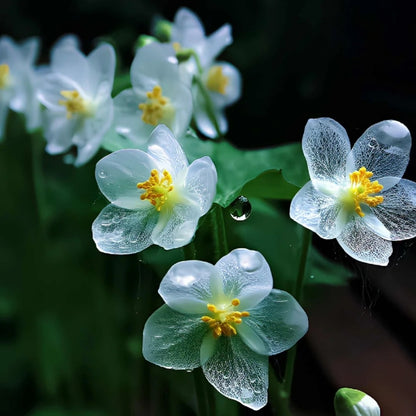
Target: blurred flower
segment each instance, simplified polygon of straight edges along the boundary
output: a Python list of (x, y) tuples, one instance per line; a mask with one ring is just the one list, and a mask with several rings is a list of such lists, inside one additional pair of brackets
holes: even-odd
[(58, 41), (51, 53), (51, 64), (49, 69), (42, 77), (39, 90), (39, 99), (46, 108), (44, 124), (44, 132), (47, 142), (46, 151), (51, 154), (57, 154), (67, 152), (73, 145), (77, 146), (77, 155), (74, 165), (79, 166), (87, 162), (97, 152), (106, 133), (110, 128), (113, 118), (113, 105), (111, 94), (113, 85), (115, 66), (115, 53), (113, 47), (108, 44), (102, 44), (86, 56), (77, 49), (77, 40), (71, 35)]
[(273, 279), (267, 262), (259, 252), (246, 249), (235, 249), (221, 259), (214, 265), (199, 260), (182, 261), (171, 267), (160, 284), (159, 293), (166, 304), (153, 313), (145, 324), (143, 336), (143, 355), (148, 361), (166, 368), (191, 370), (201, 366), (207, 380), (223, 395), (256, 410), (267, 404), (268, 374), (268, 356), (280, 353), (292, 347), (307, 332), (308, 320), (305, 312), (288, 292), (272, 289)]
[(377, 402), (371, 397), (365, 393), (359, 390), (348, 388), (341, 388), (335, 393), (334, 404), (336, 416), (380, 416), (380, 408)]
[(9, 108), (19, 113), (23, 113), (26, 119), (26, 127), (30, 130), (37, 128), (40, 124), (40, 105), (36, 97), (37, 71), (34, 66), (39, 50), (39, 38), (30, 38), (18, 44), (13, 41), (9, 36), (0, 36), (0, 139), (2, 139), (4, 134), (5, 125)]
[(115, 97), (115, 124), (116, 130), (119, 134), (128, 138), (138, 147), (144, 147), (153, 128), (161, 123), (168, 126), (176, 137), (181, 137), (189, 126), (192, 113), (192, 98), (190, 86), (184, 84), (179, 74), (178, 64), (173, 47), (170, 45), (153, 42), (138, 49), (135, 57), (131, 66), (131, 81), (133, 88), (124, 90)]
[(228, 124), (223, 110), (241, 97), (241, 76), (237, 68), (227, 62), (216, 62), (215, 60), (225, 47), (232, 43), (231, 26), (227, 23), (208, 37), (205, 34), (204, 28), (198, 17), (187, 8), (180, 8), (176, 14), (171, 29), (171, 41), (178, 54), (182, 51), (191, 50), (195, 52), (196, 56), (192, 56), (180, 64), (183, 76), (200, 76), (203, 88), (197, 84), (193, 86), (194, 109), (193, 115), (198, 128), (206, 137), (215, 138), (218, 134), (217, 129), (213, 121), (213, 116), (221, 133), (225, 134), (228, 130)]
[(154, 129), (149, 140), (147, 153), (137, 149), (125, 149), (114, 152), (100, 160), (96, 167), (96, 179), (101, 191), (112, 204), (104, 208), (94, 222), (92, 228), (94, 241), (100, 251), (112, 254), (128, 254), (140, 252), (152, 244), (158, 245), (166, 249), (171, 249), (183, 246), (189, 243), (195, 233), (199, 218), (207, 213), (215, 196), (217, 177), (216, 168), (208, 156), (196, 160), (189, 166), (184, 152), (168, 128), (163, 124)]
[(347, 254), (360, 261), (378, 265), (387, 265), (392, 251), (392, 241), (408, 239), (416, 236), (416, 183), (401, 178), (408, 164), (411, 141), (410, 133), (404, 124), (390, 120), (380, 122), (368, 128), (351, 149), (346, 131), (340, 124), (329, 118), (309, 119), (305, 129), (302, 144), (311, 179), (295, 196), (291, 203), (290, 214), (292, 219), (315, 232), (324, 239), (336, 238)]

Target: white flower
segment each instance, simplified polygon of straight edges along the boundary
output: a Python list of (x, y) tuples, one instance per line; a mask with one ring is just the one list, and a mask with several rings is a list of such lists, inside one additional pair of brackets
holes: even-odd
[(3, 138), (5, 125), (9, 108), (19, 113), (23, 113), (26, 119), (26, 127), (30, 130), (37, 128), (40, 124), (40, 105), (36, 96), (37, 72), (34, 66), (39, 50), (39, 38), (30, 38), (17, 45), (9, 36), (0, 36), (0, 139)]
[(334, 404), (336, 416), (380, 416), (380, 408), (377, 402), (373, 398), (362, 391), (350, 388), (341, 388), (335, 393)]
[(390, 120), (380, 122), (368, 128), (351, 149), (346, 131), (340, 124), (329, 118), (310, 119), (305, 128), (302, 144), (311, 180), (295, 196), (291, 203), (290, 214), (292, 219), (315, 232), (324, 239), (336, 238), (347, 254), (360, 261), (378, 265), (387, 265), (392, 251), (392, 241), (408, 239), (416, 236), (416, 183), (401, 178), (408, 164), (411, 141), (410, 133), (404, 124)]
[(74, 165), (79, 166), (91, 159), (99, 148), (106, 132), (110, 129), (113, 117), (113, 105), (111, 95), (113, 85), (115, 66), (115, 53), (113, 47), (108, 44), (102, 44), (86, 56), (76, 48), (76, 39), (69, 37), (60, 40), (51, 52), (51, 64), (49, 70), (42, 77), (39, 92), (39, 98), (42, 104), (46, 107), (44, 125), (44, 132), (47, 142), (46, 151), (51, 154), (57, 154), (67, 152), (73, 146), (77, 146), (77, 155)]
[(182, 82), (179, 72), (178, 65), (173, 46), (154, 42), (138, 49), (132, 64), (130, 73), (131, 77), (132, 89), (126, 89), (116, 96), (114, 100), (115, 106), (115, 123), (116, 131), (121, 135), (126, 137), (139, 147), (144, 147), (152, 130), (156, 125), (163, 124), (169, 127), (177, 138), (182, 136), (188, 128), (192, 114), (192, 98), (190, 87)]
[(153, 313), (145, 324), (143, 336), (143, 355), (148, 361), (166, 368), (191, 370), (201, 366), (206, 378), (221, 394), (255, 410), (259, 409), (267, 403), (268, 376), (268, 356), (280, 353), (292, 347), (307, 332), (308, 320), (305, 312), (290, 294), (280, 290), (272, 289), (273, 279), (267, 262), (259, 252), (246, 249), (235, 249), (214, 264), (196, 260), (179, 262), (170, 268), (160, 285), (159, 292), (166, 304)]
[(96, 168), (96, 179), (101, 191), (112, 203), (102, 210), (92, 226), (93, 237), (98, 249), (103, 252), (113, 254), (128, 254), (140, 252), (152, 244), (158, 245), (166, 249), (171, 249), (183, 246), (189, 243), (195, 233), (199, 218), (208, 212), (215, 196), (217, 177), (216, 168), (209, 157), (199, 158), (189, 165), (182, 149), (168, 128), (163, 124), (154, 129), (149, 140), (147, 153), (137, 149), (123, 149), (110, 154), (99, 161)]
[(225, 47), (232, 43), (231, 26), (226, 24), (209, 36), (205, 35), (204, 27), (197, 16), (187, 8), (181, 8), (175, 15), (171, 33), (171, 41), (178, 51), (192, 49), (198, 57), (200, 69), (194, 57), (180, 64), (181, 70), (189, 75), (199, 75), (211, 103), (207, 103), (207, 98), (198, 85), (193, 85), (194, 109), (194, 119), (199, 130), (208, 137), (215, 138), (218, 134), (212, 119), (213, 114), (220, 130), (223, 135), (228, 131), (228, 124), (223, 110), (241, 97), (241, 76), (237, 68), (227, 62), (216, 62), (215, 60)]

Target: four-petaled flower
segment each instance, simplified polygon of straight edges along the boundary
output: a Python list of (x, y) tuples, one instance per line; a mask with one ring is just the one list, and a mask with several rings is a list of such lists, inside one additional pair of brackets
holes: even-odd
[(177, 60), (173, 46), (154, 42), (138, 49), (132, 63), (130, 73), (132, 88), (123, 91), (114, 98), (115, 111), (115, 126), (117, 133), (132, 141), (134, 147), (144, 148), (150, 135), (155, 126), (163, 124), (170, 128), (176, 137), (181, 137), (189, 126), (192, 114), (192, 97), (190, 87), (183, 82), (180, 76)]
[(36, 92), (36, 88), (38, 77), (38, 70), (33, 67), (38, 54), (39, 48), (39, 38), (30, 38), (17, 45), (9, 36), (2, 36), (0, 39), (0, 140), (3, 136), (9, 108), (16, 112), (23, 113), (25, 117), (27, 130), (31, 130), (39, 127), (41, 120), (40, 104), (37, 99)]
[[(224, 48), (232, 43), (231, 27), (228, 23), (224, 25), (207, 38), (204, 28), (198, 17), (187, 8), (180, 8), (175, 15), (171, 33), (171, 41), (178, 52), (189, 49), (194, 51), (198, 58), (199, 66), (193, 56), (181, 63), (180, 67), (183, 74), (195, 75), (200, 76), (204, 89), (202, 93), (200, 85), (194, 85), (192, 89), (194, 104), (193, 116), (199, 130), (209, 138), (215, 138), (218, 134), (209, 112), (212, 112), (218, 124), (219, 129), (223, 135), (228, 131), (228, 124), (224, 112), (224, 108), (232, 104), (240, 98), (241, 92), (241, 76), (237, 68), (226, 62), (215, 62), (216, 57), (221, 53)], [(207, 93), (211, 103), (207, 103)]]
[(51, 154), (57, 154), (67, 152), (73, 146), (77, 146), (77, 156), (74, 163), (78, 167), (87, 162), (98, 150), (104, 137), (111, 125), (113, 118), (113, 103), (111, 95), (113, 85), (115, 66), (115, 53), (113, 47), (108, 44), (102, 44), (95, 49), (87, 56), (81, 53), (76, 46), (76, 41), (71, 37), (62, 39), (52, 50), (50, 70), (43, 75), (39, 91), (39, 99), (46, 108), (44, 127), (44, 132), (47, 142), (46, 151)]
[(347, 254), (360, 261), (378, 265), (387, 265), (392, 251), (392, 241), (404, 240), (416, 236), (416, 183), (401, 178), (407, 167), (411, 144), (411, 138), (408, 129), (401, 123), (392, 120), (382, 121), (368, 128), (351, 149), (346, 131), (340, 124), (329, 118), (309, 119), (305, 129), (302, 144), (311, 180), (295, 196), (291, 203), (290, 214), (292, 219), (315, 232), (324, 239), (336, 239)]
[(140, 252), (152, 244), (158, 245), (166, 249), (171, 249), (183, 246), (189, 243), (195, 233), (199, 218), (208, 212), (211, 206), (216, 193), (217, 173), (213, 163), (209, 157), (199, 158), (189, 165), (182, 149), (168, 128), (164, 124), (155, 128), (149, 140), (147, 153), (137, 149), (125, 149), (114, 152), (100, 160), (96, 167), (96, 179), (102, 193), (110, 200), (111, 204), (104, 208), (94, 222), (92, 228), (94, 241), (100, 251), (112, 254), (128, 254)]
[(145, 324), (143, 336), (143, 356), (150, 362), (166, 368), (191, 370), (201, 366), (207, 380), (223, 395), (253, 409), (259, 409), (267, 403), (268, 374), (268, 356), (280, 353), (292, 347), (307, 332), (308, 320), (305, 312), (290, 294), (280, 290), (272, 289), (273, 281), (270, 269), (265, 259), (259, 252), (246, 249), (235, 249), (213, 265), (203, 261), (194, 260), (179, 262), (172, 266), (161, 282), (159, 292), (166, 304), (153, 313)]

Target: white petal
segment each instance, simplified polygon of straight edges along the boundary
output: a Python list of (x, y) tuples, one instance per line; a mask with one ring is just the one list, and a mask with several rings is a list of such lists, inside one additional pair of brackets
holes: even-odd
[(150, 235), (157, 219), (154, 214), (155, 210), (151, 209), (129, 210), (111, 204), (103, 209), (92, 225), (93, 238), (98, 249), (102, 252), (110, 254), (131, 254), (140, 252), (151, 245)]
[(165, 304), (150, 316), (145, 325), (143, 335), (143, 355), (146, 360), (162, 367), (180, 370), (188, 370), (196, 368), (200, 366), (200, 350), (203, 338), (207, 331), (207, 325), (201, 321), (201, 315), (186, 315), (176, 312)]
[(44, 135), (47, 141), (46, 152), (53, 154), (63, 153), (71, 147), (72, 143), (72, 139), (75, 133), (77, 126), (77, 119), (67, 119), (65, 114), (50, 112), (45, 112), (44, 115), (45, 120), (44, 123)]
[(390, 232), (390, 240), (394, 241), (412, 238), (416, 236), (416, 183), (411, 181), (402, 179), (398, 184), (381, 194), (384, 198), (383, 202), (374, 208), (374, 213)]
[(346, 165), (347, 157), (350, 151), (350, 145), (348, 136), (344, 128), (334, 120), (329, 118), (320, 118), (316, 119), (309, 119), (306, 125), (302, 141), (302, 148), (308, 165), (309, 173), (312, 182), (317, 181), (327, 181), (340, 184), (345, 180), (346, 174)]
[(224, 62), (215, 62), (213, 66), (220, 66), (222, 69), (222, 74), (228, 78), (228, 83), (225, 89), (225, 94), (218, 93), (210, 91), (210, 95), (215, 107), (223, 108), (232, 104), (240, 98), (241, 94), (242, 82), (241, 75), (238, 69), (234, 66), (228, 63)]
[(239, 298), (240, 302), (239, 309), (249, 309), (255, 306), (269, 294), (272, 288), (273, 280), (269, 266), (262, 254), (256, 251), (240, 248), (242, 249), (236, 249), (220, 259), (215, 265), (223, 279), (224, 294), (229, 299)]
[[(249, 310), (250, 315), (244, 319), (242, 324), (250, 327), (263, 342), (263, 350), (256, 351), (262, 354), (271, 355), (278, 354), (289, 349), (294, 345), (304, 336), (308, 329), (308, 319), (305, 312), (293, 296), (284, 291), (273, 289), (269, 295), (254, 308)], [(237, 331), (246, 343), (246, 338), (238, 325)]]
[(229, 24), (225, 24), (213, 33), (206, 39), (204, 47), (200, 57), (202, 66), (205, 67), (211, 63), (221, 53), (225, 47), (229, 46), (233, 41), (231, 30), (231, 26)]
[(78, 36), (73, 34), (67, 34), (62, 36), (54, 43), (54, 44), (51, 50), (51, 54), (55, 49), (67, 47), (76, 49), (80, 49), (80, 41)]
[(20, 51), (24, 59), (27, 64), (32, 65), (34, 64), (38, 56), (40, 47), (40, 39), (37, 37), (31, 37), (22, 42), (20, 46)]
[(384, 239), (391, 240), (391, 234), (389, 230), (385, 226), (377, 217), (375, 213), (369, 206), (363, 205), (362, 208), (363, 213), (365, 214), (362, 220), (372, 232), (373, 232)]
[(348, 172), (352, 172), (363, 167), (374, 174), (371, 180), (375, 180), (387, 176), (401, 178), (408, 164), (411, 141), (410, 133), (406, 126), (397, 121), (391, 120), (386, 120), (373, 125), (367, 129), (354, 145), (351, 153), (348, 159)]
[(257, 410), (266, 405), (267, 401), (268, 377), (268, 356), (260, 355), (251, 350), (242, 342), (238, 336), (232, 337), (220, 337), (217, 341), (217, 347), (215, 352), (202, 367), (204, 374), (207, 379), (220, 393), (229, 398), (237, 401), (253, 410)]
[(142, 201), (140, 198), (142, 191), (138, 190), (137, 185), (140, 182), (144, 182), (149, 179), (151, 170), (155, 168), (155, 161), (144, 152), (137, 149), (124, 149), (109, 154), (103, 158), (97, 163), (95, 172), (97, 183), (101, 191), (109, 201), (118, 206), (129, 209), (144, 208), (153, 208), (148, 201)]
[(198, 45), (205, 41), (205, 32), (202, 24), (197, 16), (190, 10), (188, 8), (182, 7), (177, 12), (174, 17), (174, 21), (172, 26), (171, 41), (173, 42), (177, 42), (184, 48), (190, 48), (194, 49)]
[(154, 158), (159, 164), (162, 169), (166, 169), (172, 176), (174, 178), (187, 168), (188, 164), (185, 153), (178, 142), (175, 138), (171, 130), (164, 125), (158, 125), (153, 131), (148, 142), (148, 154)]
[(210, 208), (214, 199), (216, 194), (217, 174), (215, 166), (212, 161), (208, 156), (196, 160), (189, 166), (185, 180), (185, 186), (187, 197), (198, 205), (201, 211), (201, 215), (204, 215)]
[(317, 233), (321, 238), (328, 239), (336, 238), (341, 232), (345, 224), (344, 217), (342, 214), (342, 207), (334, 197), (326, 195), (316, 190), (311, 180), (300, 189), (292, 200), (290, 207), (290, 217), (303, 226)]
[(160, 285), (159, 293), (167, 305), (178, 312), (183, 313), (206, 315), (208, 313), (207, 304), (211, 302), (212, 296), (212, 283), (218, 278), (215, 266), (209, 263), (197, 260), (190, 260), (176, 263), (172, 266), (164, 277)]
[(199, 219), (201, 215), (200, 207), (190, 204), (187, 201), (183, 203), (178, 203), (171, 209), (161, 211), (158, 222), (153, 231), (151, 238), (154, 244), (161, 246), (167, 250), (175, 248), (182, 247), (191, 241), (195, 233)]
[(378, 265), (387, 265), (389, 258), (392, 253), (392, 243), (380, 237), (369, 229), (361, 218), (354, 217), (345, 227), (340, 236), (338, 236), (337, 240), (346, 253), (355, 259), (361, 262)]
[(179, 72), (175, 51), (171, 45), (154, 42), (138, 49), (132, 64), (130, 72), (131, 76), (131, 81), (133, 88), (142, 94), (152, 90), (157, 85), (162, 86), (162, 95), (164, 92), (164, 84), (171, 82), (181, 82)]

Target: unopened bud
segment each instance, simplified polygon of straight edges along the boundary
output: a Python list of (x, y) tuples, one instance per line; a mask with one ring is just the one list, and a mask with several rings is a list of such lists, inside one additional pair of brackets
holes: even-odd
[(350, 388), (340, 388), (336, 393), (334, 399), (334, 405), (336, 416), (380, 416), (380, 408), (377, 402), (373, 398), (362, 391)]

